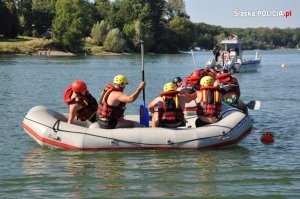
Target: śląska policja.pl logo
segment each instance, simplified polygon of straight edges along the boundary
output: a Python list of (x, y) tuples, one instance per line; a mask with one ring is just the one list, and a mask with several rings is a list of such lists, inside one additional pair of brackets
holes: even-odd
[(235, 9), (234, 12), (234, 16), (237, 17), (286, 17), (284, 18), (291, 17), (292, 15), (292, 10), (287, 11), (285, 12), (281, 10), (258, 10), (254, 11), (246, 10), (247, 11), (243, 10)]

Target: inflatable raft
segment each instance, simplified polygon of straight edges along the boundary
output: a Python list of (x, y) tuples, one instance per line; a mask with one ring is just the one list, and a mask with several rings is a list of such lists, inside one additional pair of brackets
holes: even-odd
[[(33, 138), (36, 142), (42, 146), (46, 146), (71, 150), (103, 150), (126, 149), (196, 149), (234, 147), (243, 140), (252, 130), (252, 119), (238, 110), (223, 104), (222, 109), (221, 119), (216, 123), (198, 128), (195, 128), (195, 124), (196, 116), (186, 116), (187, 126), (178, 128), (148, 128), (144, 127), (111, 129), (102, 129), (98, 127), (97, 123), (83, 122), (75, 120), (73, 124), (67, 124), (67, 114), (60, 113), (43, 106), (37, 106), (30, 109), (23, 121), (23, 127), (26, 133)], [(130, 115), (125, 118), (138, 121), (139, 115)]]

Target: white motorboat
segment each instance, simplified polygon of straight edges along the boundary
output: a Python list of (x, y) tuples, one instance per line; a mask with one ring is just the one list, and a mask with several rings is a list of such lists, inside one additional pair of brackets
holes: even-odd
[(228, 37), (223, 39), (220, 44), (225, 46), (224, 47), (224, 51), (220, 51), (220, 55), (218, 58), (218, 62), (215, 61), (215, 59), (212, 59), (207, 62), (207, 67), (219, 67), (226, 68), (232, 73), (240, 73), (257, 71), (260, 66), (261, 61), (261, 57), (259, 57), (258, 51), (256, 51), (256, 55), (254, 59), (246, 59), (243, 57), (242, 44), (242, 40), (236, 35), (232, 35)]

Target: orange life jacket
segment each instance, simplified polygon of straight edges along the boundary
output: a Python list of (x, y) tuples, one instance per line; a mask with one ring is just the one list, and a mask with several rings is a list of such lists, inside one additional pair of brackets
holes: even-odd
[(121, 117), (123, 116), (124, 112), (126, 107), (124, 106), (127, 104), (122, 102), (118, 105), (120, 106), (114, 106), (108, 105), (107, 100), (112, 91), (121, 91), (117, 89), (112, 85), (107, 83), (106, 87), (102, 93), (100, 99), (97, 112), (99, 119), (104, 118), (108, 120), (117, 120)]
[(69, 105), (75, 103), (80, 104), (83, 108), (77, 111), (75, 114), (78, 119), (82, 121), (91, 120), (96, 113), (98, 104), (95, 98), (87, 91), (85, 96), (81, 96), (77, 98), (71, 98), (71, 97), (73, 93), (72, 89), (72, 85), (69, 85), (64, 92), (64, 101)]
[(178, 96), (180, 92), (178, 91), (166, 91), (168, 92), (164, 92), (160, 93), (160, 95), (163, 99), (163, 105), (162, 107), (158, 109), (158, 114), (159, 122), (163, 124), (173, 124), (181, 122), (185, 121), (184, 120), (184, 114), (179, 102), (178, 97)]
[(201, 98), (199, 103), (197, 103), (197, 115), (200, 116), (206, 116), (217, 117), (220, 113), (221, 109), (222, 97), (218, 90), (218, 87), (212, 86), (208, 86), (204, 87), (201, 87), (200, 92), (202, 92), (202, 98)]

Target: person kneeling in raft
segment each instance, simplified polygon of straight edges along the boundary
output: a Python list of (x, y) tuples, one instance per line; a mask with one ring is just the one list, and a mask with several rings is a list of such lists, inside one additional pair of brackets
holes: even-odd
[(102, 93), (98, 107), (97, 116), (98, 114), (98, 121), (100, 128), (106, 129), (123, 128), (142, 127), (142, 125), (137, 122), (129, 120), (124, 119), (124, 115), (125, 107), (126, 103), (130, 103), (134, 102), (137, 98), (139, 94), (145, 86), (145, 82), (141, 82), (139, 86), (134, 93), (129, 96), (123, 93), (125, 87), (128, 83), (126, 76), (122, 75), (115, 76), (113, 81), (114, 85), (108, 84)]
[(194, 94), (188, 94), (186, 95), (182, 94), (181, 95), (179, 91), (176, 91), (176, 85), (172, 83), (168, 83), (164, 85), (164, 92), (160, 93), (159, 97), (155, 98), (152, 102), (149, 103), (148, 107), (149, 111), (153, 114), (152, 117), (152, 127), (169, 127), (174, 128), (182, 126), (185, 126), (186, 124), (183, 111), (186, 103), (190, 102), (196, 98), (196, 93)]
[(198, 117), (195, 122), (195, 127), (199, 127), (217, 122), (217, 119), (220, 114), (221, 110), (222, 100), (222, 94), (218, 91), (218, 87), (214, 86), (213, 87), (214, 81), (214, 79), (210, 76), (205, 76), (200, 80), (200, 84), (201, 86), (200, 91), (197, 91), (197, 97), (196, 101), (197, 107), (197, 115)]
[(72, 83), (73, 84), (68, 86), (64, 92), (64, 101), (68, 104), (69, 108), (69, 110), (68, 123), (71, 124), (76, 116), (78, 120), (84, 121), (88, 120), (91, 122), (95, 122), (96, 120), (97, 102), (95, 98), (88, 91), (86, 83), (80, 80), (76, 80)]

